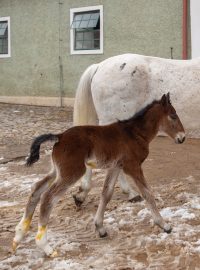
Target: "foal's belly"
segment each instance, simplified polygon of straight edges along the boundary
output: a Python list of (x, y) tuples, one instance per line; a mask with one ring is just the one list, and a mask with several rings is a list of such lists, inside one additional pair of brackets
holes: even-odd
[(85, 165), (87, 168), (94, 169), (108, 169), (118, 167), (120, 162), (119, 163), (119, 159), (115, 160), (105, 160), (107, 161), (98, 159), (96, 157), (92, 157), (85, 160)]

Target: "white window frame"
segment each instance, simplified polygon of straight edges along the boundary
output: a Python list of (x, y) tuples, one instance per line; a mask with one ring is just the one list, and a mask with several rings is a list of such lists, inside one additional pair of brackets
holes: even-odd
[(0, 17), (0, 22), (3, 21), (7, 21), (8, 23), (8, 53), (6, 54), (0, 54), (0, 58), (4, 58), (11, 57), (11, 46), (10, 31), (10, 17)]
[[(71, 8), (70, 11), (70, 52), (72, 55), (77, 54), (103, 54), (103, 5), (100, 5), (96, 6), (92, 6), (77, 8)], [(99, 10), (100, 12), (100, 49), (94, 50), (74, 50), (74, 35), (75, 31), (71, 27), (75, 13), (82, 12), (92, 11), (94, 10)]]

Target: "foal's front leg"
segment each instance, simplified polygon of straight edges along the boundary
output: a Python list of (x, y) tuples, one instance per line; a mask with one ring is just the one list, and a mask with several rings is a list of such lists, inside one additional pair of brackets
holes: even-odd
[(105, 209), (107, 204), (110, 200), (112, 196), (114, 189), (115, 184), (120, 171), (120, 169), (116, 168), (114, 169), (112, 169), (108, 170), (104, 184), (102, 192), (100, 201), (97, 212), (95, 218), (95, 224), (96, 228), (99, 233), (100, 237), (104, 237), (107, 236), (107, 233), (104, 227), (103, 226), (103, 221)]
[(172, 229), (170, 225), (164, 221), (157, 208), (154, 197), (149, 187), (148, 186), (143, 174), (142, 170), (140, 167), (136, 168), (133, 167), (135, 166), (126, 166), (125, 171), (125, 173), (129, 174), (134, 179), (135, 183), (139, 190), (142, 196), (146, 201), (150, 210), (155, 224), (157, 225), (165, 231), (165, 232), (170, 233)]

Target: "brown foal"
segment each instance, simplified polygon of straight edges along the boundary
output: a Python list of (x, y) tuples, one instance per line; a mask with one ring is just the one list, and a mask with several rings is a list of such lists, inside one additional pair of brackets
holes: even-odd
[(146, 201), (151, 212), (155, 223), (167, 233), (171, 233), (171, 228), (169, 224), (165, 223), (158, 210), (152, 193), (146, 182), (141, 166), (144, 161), (147, 157), (149, 152), (149, 144), (156, 135), (159, 130), (164, 131), (178, 143), (183, 143), (185, 139), (185, 134), (183, 126), (175, 110), (170, 101), (169, 94), (163, 96), (159, 101), (155, 101), (146, 107), (131, 118), (127, 120), (121, 121), (105, 126), (81, 126), (73, 127), (61, 134), (56, 135), (50, 134), (43, 135), (35, 139), (31, 147), (30, 155), (27, 161), (28, 167), (39, 159), (40, 144), (46, 141), (51, 140), (56, 142), (53, 148), (52, 155), (52, 169), (42, 180), (38, 182), (29, 198), (23, 217), (16, 228), (16, 233), (13, 242), (14, 251), (29, 229), (30, 224), (35, 208), (40, 200), (40, 209), (38, 231), (36, 237), (36, 243), (48, 256), (54, 256), (57, 254), (48, 243), (47, 238), (47, 226), (52, 208), (67, 189), (84, 175), (88, 167), (93, 166), (107, 169), (107, 173), (97, 212), (95, 218), (95, 226), (101, 238), (107, 235), (105, 228), (103, 226), (103, 219), (106, 206), (111, 199), (116, 181), (121, 170), (130, 177), (130, 184), (136, 186), (141, 195)]

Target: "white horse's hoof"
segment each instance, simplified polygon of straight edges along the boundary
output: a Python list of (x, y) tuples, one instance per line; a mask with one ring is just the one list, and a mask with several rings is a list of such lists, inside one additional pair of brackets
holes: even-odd
[(163, 231), (169, 234), (170, 232), (171, 234), (172, 228), (169, 224), (165, 224), (163, 229), (165, 230)]
[(129, 202), (134, 202), (134, 203), (143, 201), (143, 199), (139, 194), (135, 196), (128, 199)]

